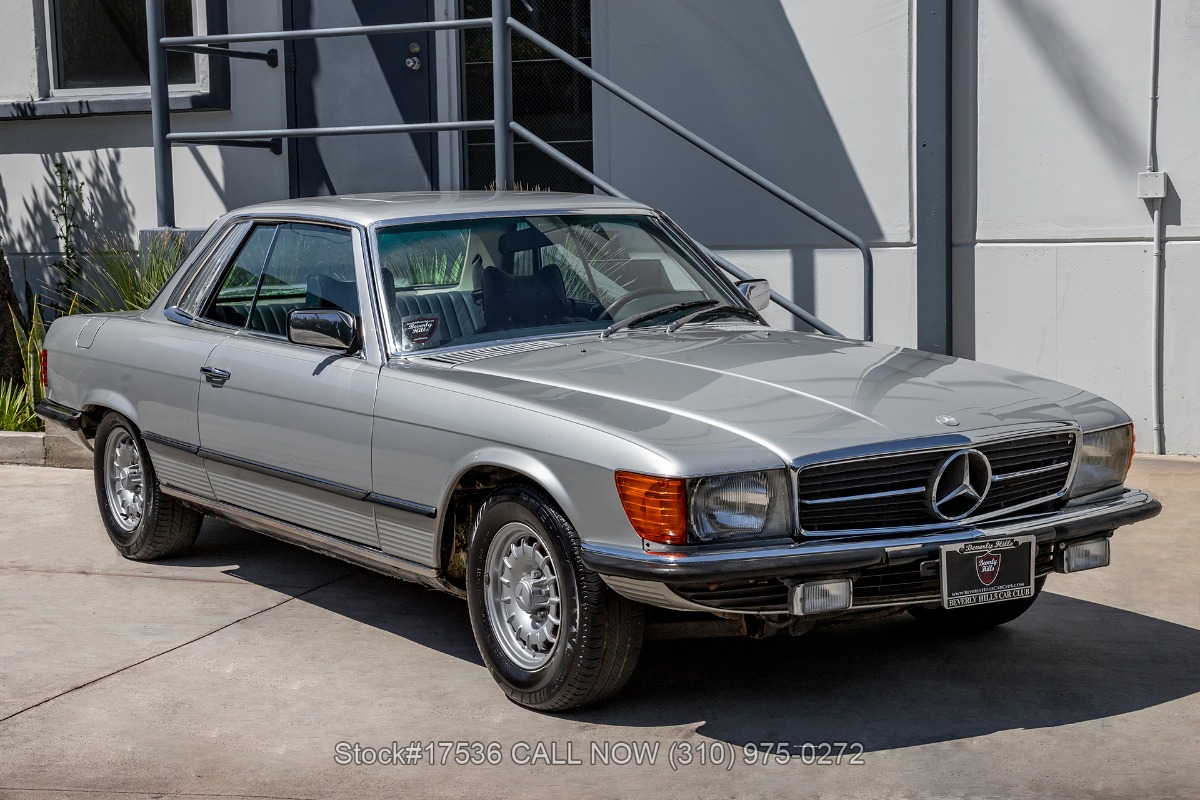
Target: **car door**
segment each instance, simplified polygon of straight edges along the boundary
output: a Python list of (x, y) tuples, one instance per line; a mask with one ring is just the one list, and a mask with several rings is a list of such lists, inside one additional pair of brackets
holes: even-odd
[(364, 499), (370, 490), (372, 413), (380, 366), (377, 356), (370, 361), (361, 350), (352, 354), (292, 343), (287, 339), (287, 314), (293, 308), (339, 308), (360, 319), (360, 289), (365, 285), (364, 246), (359, 228), (306, 221), (259, 221), (204, 312), (207, 319), (236, 329), (211, 352), (204, 367), (198, 411), (200, 451), (217, 500), (295, 525), (378, 548), (373, 509)]
[[(112, 363), (125, 365), (116, 373), (126, 397), (137, 398), (137, 417), (158, 480), (164, 485), (205, 498), (213, 498), (205, 469), (196, 451), (198, 444), (197, 409), (201, 370), (215, 346), (230, 333), (219, 327), (193, 323), (200, 306), (242, 240), (248, 224), (236, 221), (215, 235), (198, 262), (174, 292), (161, 324), (148, 325), (131, 321), (118, 322), (127, 326), (124, 335), (93, 344), (81, 333), (80, 346), (94, 347), (94, 363), (113, 377)], [(100, 326), (96, 324), (91, 332), (93, 338)]]

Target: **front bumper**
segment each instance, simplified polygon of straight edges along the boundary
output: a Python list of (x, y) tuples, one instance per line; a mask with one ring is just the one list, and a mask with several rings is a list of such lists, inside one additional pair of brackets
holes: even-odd
[(935, 559), (943, 545), (1021, 535), (1036, 535), (1039, 546), (1079, 539), (1153, 517), (1161, 511), (1161, 504), (1143, 490), (1129, 489), (1117, 495), (1084, 505), (1069, 506), (1053, 514), (1005, 520), (964, 530), (891, 538), (847, 538), (806, 541), (784, 546), (735, 549), (670, 555), (584, 543), (581, 551), (585, 566), (604, 576), (671, 585), (726, 582), (732, 579), (774, 578), (796, 578), (830, 576)]

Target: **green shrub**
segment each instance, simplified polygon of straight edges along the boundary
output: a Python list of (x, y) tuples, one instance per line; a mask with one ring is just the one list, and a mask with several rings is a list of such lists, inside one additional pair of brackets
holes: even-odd
[(81, 289), (77, 295), (79, 309), (89, 312), (101, 312), (145, 309), (182, 263), (188, 252), (186, 241), (182, 234), (164, 233), (149, 238), (141, 251), (130, 250), (124, 241), (116, 237), (100, 237), (89, 249), (86, 258), (89, 268), (83, 278)]
[(0, 381), (0, 430), (23, 431), (39, 431), (43, 428), (41, 421), (34, 413), (34, 406), (42, 399), (41, 384), (40, 355), (45, 335), (45, 326), (40, 309), (35, 301), (32, 306), (28, 320), (24, 323), (14, 312), (12, 318), (23, 361), (23, 386), (9, 380)]
[(41, 421), (33, 412), (34, 403), (31, 399), (28, 387), (16, 385), (12, 380), (0, 381), (0, 431), (41, 431)]

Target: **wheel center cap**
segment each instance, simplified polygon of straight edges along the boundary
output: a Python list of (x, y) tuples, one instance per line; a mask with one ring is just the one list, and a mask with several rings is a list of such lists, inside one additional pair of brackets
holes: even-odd
[(533, 589), (531, 585), (530, 579), (527, 577), (522, 579), (517, 585), (514, 593), (517, 605), (522, 611), (529, 612), (533, 604)]

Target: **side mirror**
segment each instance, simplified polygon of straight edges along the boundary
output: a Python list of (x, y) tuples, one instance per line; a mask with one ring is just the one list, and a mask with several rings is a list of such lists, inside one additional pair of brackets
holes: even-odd
[(769, 283), (766, 279), (752, 279), (738, 282), (736, 286), (739, 291), (756, 311), (763, 311), (769, 305), (771, 289)]
[(337, 350), (347, 352), (356, 344), (358, 331), (355, 318), (343, 311), (332, 309), (295, 309), (289, 312), (287, 319), (287, 331), (289, 342)]

